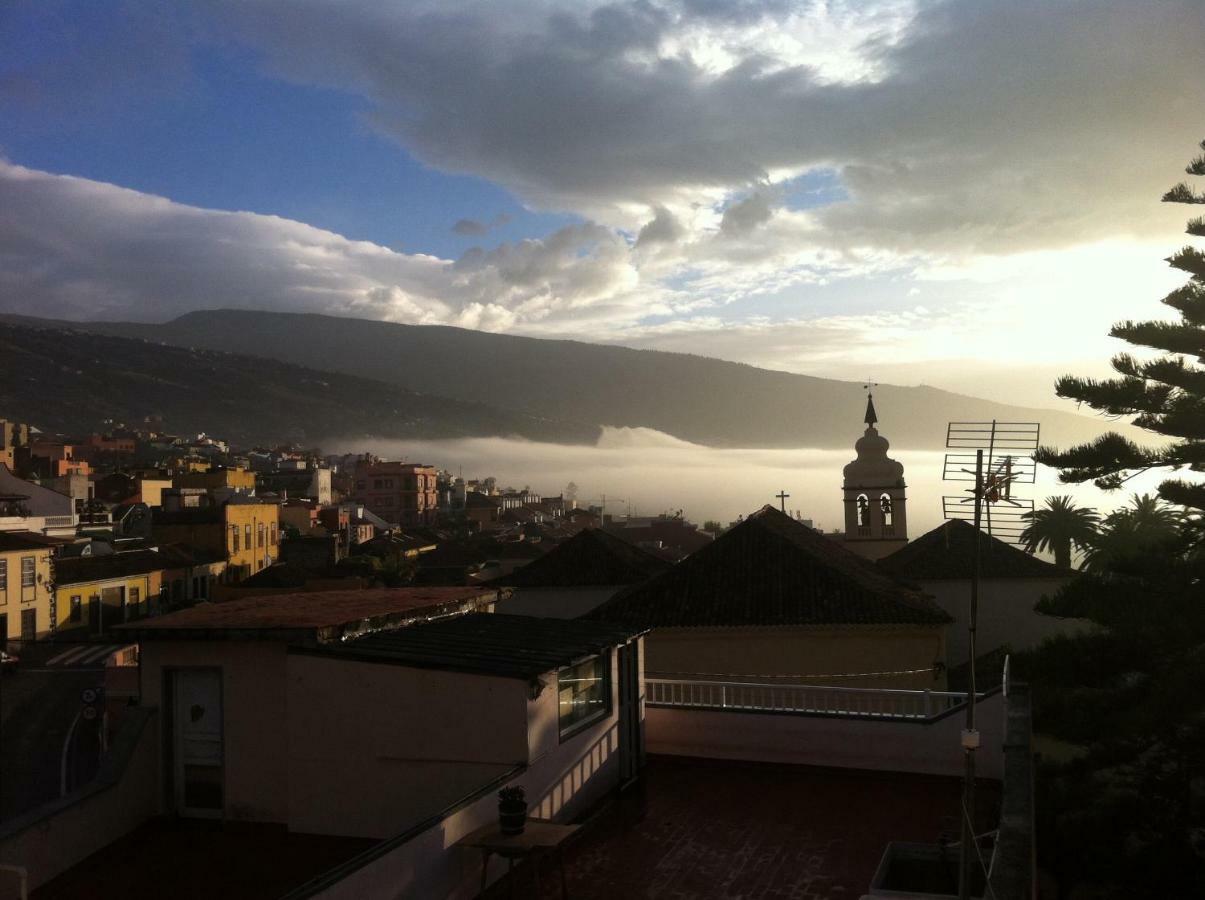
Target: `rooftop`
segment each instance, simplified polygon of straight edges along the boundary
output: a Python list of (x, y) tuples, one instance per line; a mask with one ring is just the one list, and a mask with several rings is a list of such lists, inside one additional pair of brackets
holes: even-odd
[[(569, 895), (577, 900), (608, 900), (619, 897), (639, 897), (654, 900), (766, 900), (844, 898), (855, 900), (867, 891), (888, 841), (936, 842), (943, 834), (957, 840), (961, 785), (956, 778), (678, 757), (650, 756), (647, 768), (647, 810), (635, 824), (624, 825), (624, 810), (614, 808), (591, 826), (564, 853)], [(561, 897), (559, 880), (549, 872), (542, 878), (544, 890), (538, 895), (532, 892), (532, 872), (516, 869), (516, 892), (542, 900)], [(976, 792), (985, 832), (991, 826), (999, 796), (998, 785), (982, 783)], [(484, 894), (486, 900), (510, 897), (512, 885), (503, 879)]]
[(632, 629), (581, 620), (545, 618), (487, 613), (471, 613), (465, 615), (446, 618), (409, 628), (375, 632), (333, 647), (328, 651), (359, 659), (390, 662), (426, 668), (436, 668), (517, 678), (531, 678), (586, 658), (625, 642), (636, 634)]
[(136, 550), (100, 556), (82, 556), (61, 558), (55, 562), (55, 580), (58, 585), (79, 584), (148, 573), (172, 567), (173, 562), (162, 554), (153, 550)]
[[(876, 563), (882, 570), (895, 577), (912, 581), (923, 580), (970, 580), (972, 573), (976, 529), (973, 524), (960, 520), (949, 520), (880, 560)], [(981, 576), (990, 579), (1015, 578), (1066, 579), (1073, 574), (1023, 551), (981, 531)]]
[(0, 552), (27, 550), (41, 550), (54, 549), (65, 544), (72, 543), (72, 539), (51, 537), (29, 532), (18, 531), (16, 532), (0, 532)]
[(221, 603), (204, 603), (167, 615), (118, 626), (144, 639), (184, 637), (210, 637), (215, 632), (229, 631), (288, 632), (321, 629), (354, 624), (369, 619), (444, 613), (492, 600), (497, 592), (479, 587), (408, 587), (292, 593), (242, 598)]
[(39, 888), (31, 896), (37, 900), (93, 900), (103, 884), (103, 895), (133, 900), (169, 897), (184, 899), (218, 897), (228, 900), (249, 900), (279, 896), (318, 874), (340, 864), (376, 843), (370, 839), (291, 833), (279, 826), (162, 819), (150, 820)]
[(589, 614), (591, 619), (650, 627), (853, 625), (944, 625), (952, 619), (927, 596), (894, 580), (851, 551), (768, 505), (658, 577), (624, 591)]
[(521, 587), (575, 587), (628, 585), (642, 582), (671, 568), (670, 564), (638, 547), (598, 529), (586, 529), (539, 558), (508, 575), (495, 579), (491, 584)]

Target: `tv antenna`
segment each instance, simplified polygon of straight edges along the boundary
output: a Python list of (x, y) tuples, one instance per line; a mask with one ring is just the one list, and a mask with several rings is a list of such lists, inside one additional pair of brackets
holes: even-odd
[(1040, 423), (991, 421), (987, 422), (949, 422), (942, 480), (971, 484), (963, 496), (943, 496), (943, 518), (970, 521), (974, 528), (968, 628), (969, 661), (966, 726), (961, 739), (965, 760), (959, 890), (959, 900), (969, 900), (973, 867), (978, 857), (974, 828), (975, 753), (980, 743), (976, 723), (977, 688), (975, 670), (977, 656), (976, 637), (983, 526), (986, 513), (987, 535), (1011, 543), (1018, 543), (1026, 524), (1025, 516), (1034, 510), (1033, 500), (1014, 498), (1012, 490), (1014, 484), (1035, 482), (1036, 466), (1033, 455), (1039, 444)]

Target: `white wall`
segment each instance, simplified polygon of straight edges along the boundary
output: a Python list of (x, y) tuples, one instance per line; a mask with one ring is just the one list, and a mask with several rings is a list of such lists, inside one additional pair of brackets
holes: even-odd
[[(1091, 626), (1083, 620), (1045, 616), (1034, 611), (1033, 607), (1042, 596), (1054, 594), (1067, 580), (1043, 579), (983, 579), (980, 586), (977, 623), (977, 653), (981, 655), (1006, 644), (1017, 651), (1035, 646), (1046, 638), (1060, 634), (1074, 634)], [(970, 580), (920, 581), (920, 589), (934, 597), (935, 601), (957, 621), (947, 628), (947, 665), (956, 666), (966, 662), (969, 656), (967, 627), (969, 611)]]
[[(960, 710), (932, 723), (871, 720), (812, 715), (753, 713), (655, 707), (646, 709), (646, 748), (651, 753), (713, 758), (957, 776), (963, 772), (964, 759), (959, 737), (965, 724), (965, 713)], [(977, 705), (977, 726), (982, 735), (977, 768), (981, 777), (1001, 778), (1003, 770), (1004, 707), (1002, 694), (998, 691)]]
[(385, 838), (405, 830), (527, 759), (526, 708), (527, 685), (525, 681), (295, 653), (288, 657), (288, 754), (279, 764), (288, 768), (290, 790), (288, 824), (293, 831)]
[(516, 588), (511, 596), (498, 601), (495, 611), (501, 613), (556, 618), (577, 618), (591, 611), (614, 596), (622, 588), (616, 587), (595, 588)]
[[(263, 641), (152, 641), (144, 641), (140, 645), (142, 704), (165, 710), (162, 694), (164, 669), (176, 667), (221, 667), (222, 673), (224, 780), (224, 817), (231, 820), (283, 823), (289, 820), (287, 752), (289, 706), (285, 676), (286, 648), (283, 643)], [(172, 797), (164, 797), (164, 810), (171, 807)]]

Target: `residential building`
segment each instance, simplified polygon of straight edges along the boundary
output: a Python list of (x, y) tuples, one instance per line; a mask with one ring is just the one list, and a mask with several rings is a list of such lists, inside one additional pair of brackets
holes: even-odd
[[(31, 477), (35, 474), (44, 478), (56, 478), (73, 474), (88, 476), (92, 471), (86, 459), (77, 458), (74, 444), (48, 440), (33, 440), (26, 449), (28, 456), (26, 463), (28, 471), (24, 473)], [(18, 457), (24, 457), (26, 453), (19, 453)]]
[(227, 562), (224, 578), (227, 583), (236, 583), (274, 563), (279, 556), (279, 506), (237, 494), (225, 503), (158, 511), (153, 514), (152, 533), (157, 542), (185, 544), (200, 550), (223, 554)]
[[(977, 654), (986, 654), (1005, 646), (1016, 652), (1033, 647), (1049, 637), (1073, 633), (1090, 626), (1083, 619), (1065, 619), (1044, 615), (1034, 609), (1039, 600), (1056, 592), (1078, 575), (1036, 557), (983, 532), (979, 532), (980, 574), (977, 613)], [(898, 579), (918, 586), (954, 619), (947, 633), (947, 661), (952, 667), (969, 661), (968, 619), (976, 537), (975, 527), (967, 521), (950, 520), (878, 561), (878, 568)]]
[(157, 613), (161, 610), (164, 571), (171, 567), (171, 560), (154, 550), (135, 550), (99, 556), (82, 556), (57, 559), (55, 563), (56, 631), (75, 630), (92, 635), (108, 635), (116, 625)]
[(16, 467), (16, 448), (21, 447), (27, 447), (30, 442), (30, 426), (0, 418), (0, 464), (11, 470)]
[(437, 467), (401, 462), (389, 462), (371, 459), (360, 459), (355, 465), (351, 498), (386, 520), (404, 525), (431, 524), (438, 508)]
[(479, 530), (490, 530), (497, 527), (501, 517), (502, 505), (498, 497), (474, 491), (466, 492), (463, 510), (467, 520), (477, 525)]
[(585, 529), (542, 556), (488, 584), (512, 588), (511, 596), (498, 604), (497, 611), (507, 613), (564, 618), (574, 618), (584, 615), (613, 597), (623, 588), (641, 583), (670, 569), (671, 564), (654, 555), (599, 529)]
[(55, 536), (74, 536), (77, 519), (74, 501), (70, 497), (43, 486), (17, 477), (7, 466), (0, 464), (0, 531), (29, 531)]
[(857, 458), (844, 467), (843, 493), (845, 513), (844, 543), (852, 551), (868, 559), (879, 559), (901, 548), (907, 543), (906, 490), (903, 464), (888, 457), (889, 443), (876, 429), (877, 417), (872, 396), (868, 396), (864, 421), (867, 427), (863, 435), (855, 443)]
[(254, 494), (256, 486), (255, 472), (246, 469), (236, 468), (217, 468), (202, 472), (184, 472), (173, 476), (173, 487), (180, 488), (202, 489), (212, 493), (221, 492)]
[(6, 641), (33, 641), (55, 631), (56, 617), (54, 585), (54, 556), (56, 541), (32, 533), (1, 531), (0, 536), (0, 649)]
[(878, 571), (864, 559), (768, 505), (702, 549), (658, 576), (624, 591), (589, 614), (588, 618), (652, 629), (647, 639), (647, 671), (669, 677), (804, 684), (814, 681), (850, 686), (943, 689), (945, 685), (945, 631), (952, 618), (928, 597)]

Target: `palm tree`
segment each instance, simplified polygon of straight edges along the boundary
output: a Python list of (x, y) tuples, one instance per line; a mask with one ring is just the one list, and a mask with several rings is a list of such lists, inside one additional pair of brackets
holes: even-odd
[(1045, 508), (1026, 514), (1029, 523), (1019, 538), (1028, 553), (1052, 551), (1057, 566), (1070, 570), (1073, 549), (1086, 550), (1096, 539), (1099, 517), (1094, 509), (1078, 507), (1069, 495), (1047, 497)]
[(1153, 495), (1145, 494), (1133, 497), (1130, 506), (1116, 510), (1105, 518), (1086, 555), (1084, 568), (1102, 575), (1112, 570), (1119, 564), (1161, 547), (1169, 548), (1177, 539), (1184, 520), (1181, 512)]

